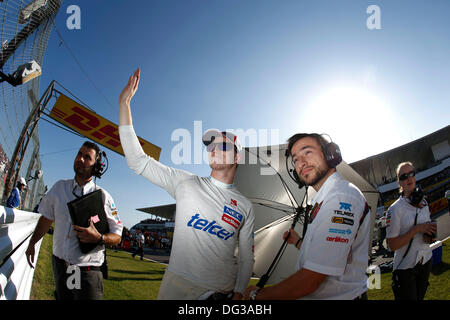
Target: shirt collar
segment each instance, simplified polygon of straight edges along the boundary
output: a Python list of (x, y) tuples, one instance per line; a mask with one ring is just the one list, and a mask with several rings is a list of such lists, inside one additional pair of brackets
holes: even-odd
[(208, 179), (216, 186), (220, 188), (226, 189), (230, 189), (233, 188), (233, 184), (227, 184), (220, 181), (216, 179), (211, 176), (209, 176)]
[(326, 194), (328, 193), (330, 188), (339, 180), (342, 179), (342, 178), (336, 170), (333, 174), (328, 177), (314, 197), (314, 200), (319, 198), (321, 194)]
[(72, 184), (72, 188), (75, 192), (75, 190), (79, 191), (76, 193), (82, 193), (79, 195), (84, 195), (88, 193), (94, 188), (95, 188), (95, 185), (92, 178), (89, 182), (88, 182), (82, 186), (79, 186), (75, 179), (74, 178)]

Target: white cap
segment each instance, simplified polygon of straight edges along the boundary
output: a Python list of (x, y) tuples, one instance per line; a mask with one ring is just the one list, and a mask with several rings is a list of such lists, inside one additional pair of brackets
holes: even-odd
[(203, 134), (202, 139), (203, 142), (205, 146), (207, 146), (214, 141), (215, 138), (218, 137), (222, 136), (226, 138), (235, 145), (238, 152), (242, 152), (242, 146), (237, 136), (234, 134), (230, 132), (224, 131), (220, 131), (216, 129), (209, 129)]
[(19, 177), (19, 183), (20, 183), (26, 187), (27, 185), (26, 181), (23, 177)]

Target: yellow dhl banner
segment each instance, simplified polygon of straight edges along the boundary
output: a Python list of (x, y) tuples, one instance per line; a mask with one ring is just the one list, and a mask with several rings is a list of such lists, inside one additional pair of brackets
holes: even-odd
[[(74, 130), (87, 138), (97, 142), (103, 146), (120, 154), (124, 155), (119, 136), (117, 125), (102, 117), (71, 99), (61, 93), (50, 113), (51, 118), (68, 127)], [(137, 137), (145, 153), (158, 160), (162, 149), (139, 137)]]

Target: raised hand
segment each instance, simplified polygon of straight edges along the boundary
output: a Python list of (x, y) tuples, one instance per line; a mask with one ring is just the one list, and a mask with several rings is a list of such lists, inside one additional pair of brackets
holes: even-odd
[(119, 97), (119, 106), (120, 106), (124, 105), (122, 104), (129, 105), (131, 100), (137, 91), (140, 78), (140, 69), (138, 68), (130, 78), (127, 84), (121, 93)]

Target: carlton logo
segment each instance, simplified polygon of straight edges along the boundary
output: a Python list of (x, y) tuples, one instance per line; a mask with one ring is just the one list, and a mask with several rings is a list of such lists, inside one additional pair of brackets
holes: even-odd
[(342, 238), (338, 236), (334, 237), (328, 237), (327, 236), (326, 241), (331, 242), (344, 243), (348, 243), (349, 241), (350, 240), (346, 238)]

